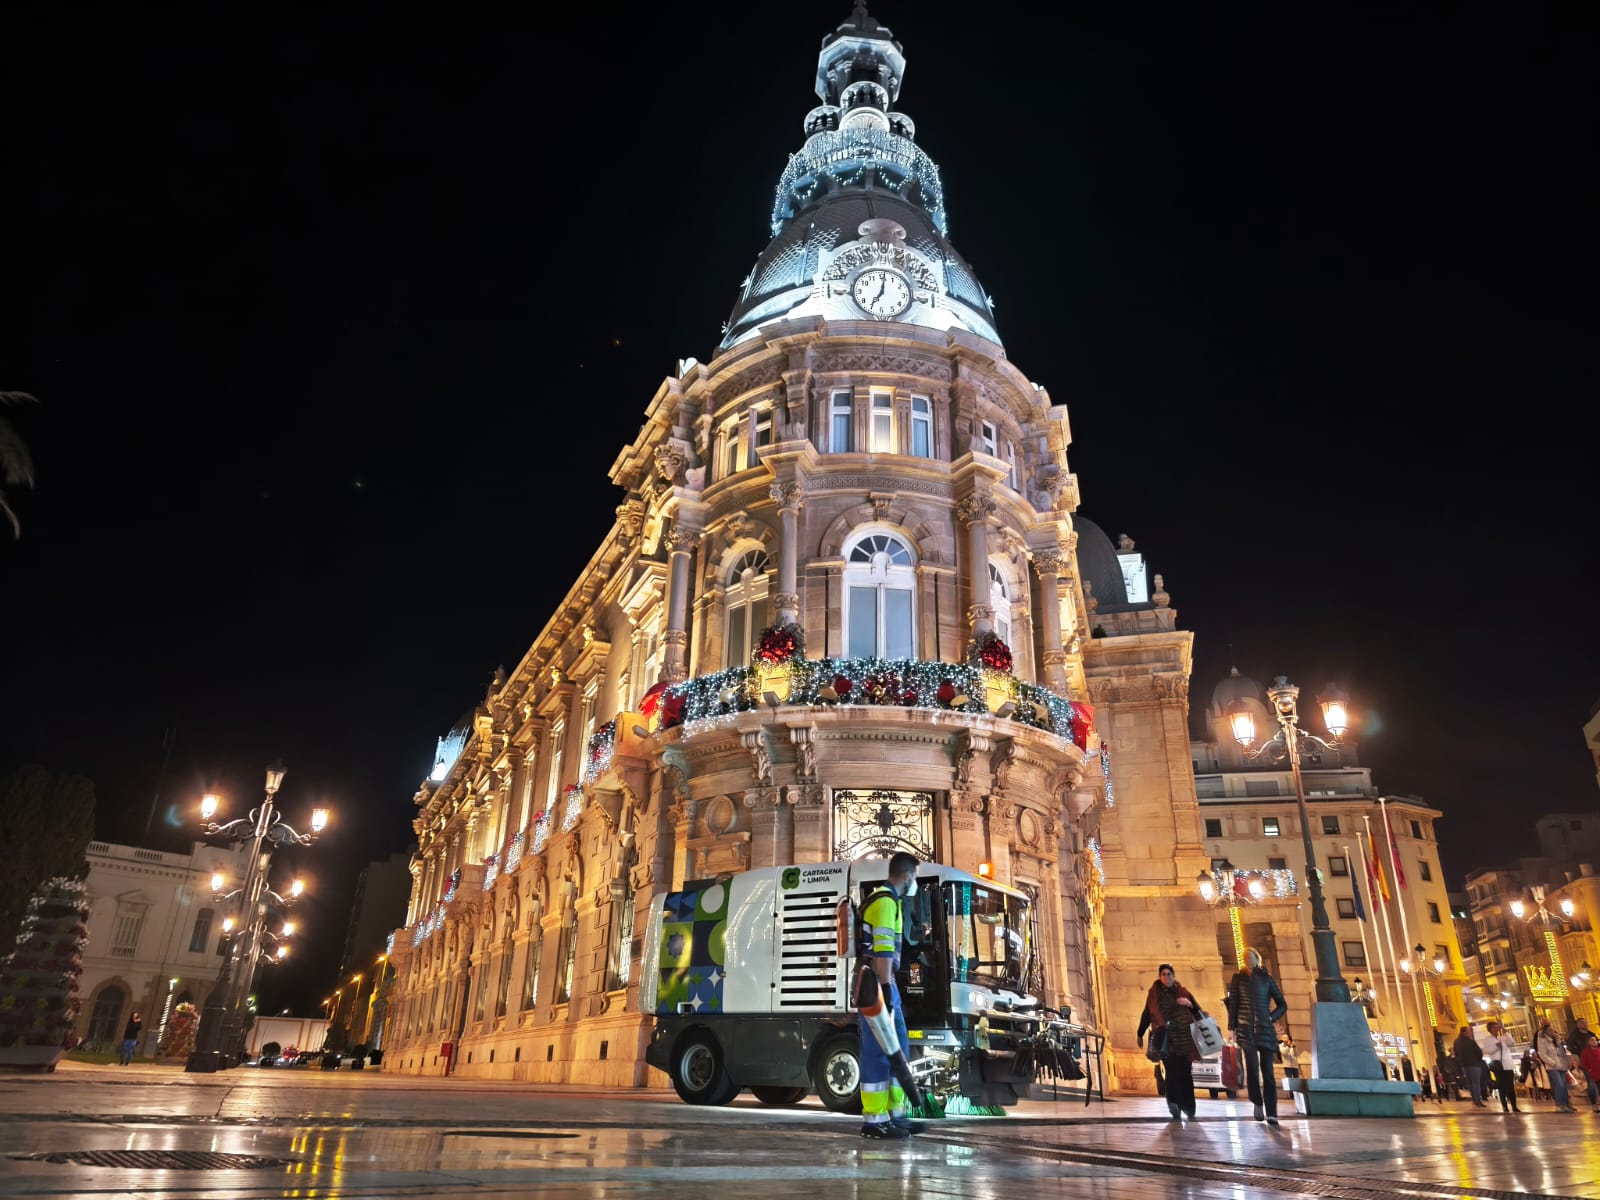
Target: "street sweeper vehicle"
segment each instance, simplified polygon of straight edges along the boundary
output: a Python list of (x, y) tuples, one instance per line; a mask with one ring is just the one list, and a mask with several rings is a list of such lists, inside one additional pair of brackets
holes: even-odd
[[(871, 891), (886, 884), (889, 859), (761, 868), (723, 878), (690, 882), (663, 897), (649, 919), (642, 957), (641, 1007), (655, 1018), (646, 1061), (668, 1075), (681, 1100), (698, 1105), (726, 1105), (746, 1086), (765, 1105), (795, 1104), (813, 1090), (832, 1111), (860, 1112), (859, 1010), (870, 1022), (881, 999), (871, 967), (862, 972), (856, 952), (860, 911)], [(1020, 890), (930, 862), (919, 867), (917, 893), (903, 901), (904, 947), (897, 976), (910, 1044), (899, 1046), (890, 1020), (870, 1025), (907, 1094), (943, 1111), (997, 1111), (1026, 1097), (1036, 1069), (1036, 1046), (1056, 1043), (1066, 1024), (1026, 993), (1032, 930), (1028, 897)]]

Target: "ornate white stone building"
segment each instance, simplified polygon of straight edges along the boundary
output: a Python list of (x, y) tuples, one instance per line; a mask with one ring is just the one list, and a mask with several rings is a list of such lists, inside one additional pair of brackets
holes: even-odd
[[(1036, 987), (1047, 1001), (1111, 1032), (1133, 1080), (1149, 1078), (1132, 1033), (1157, 963), (1174, 959), (1197, 994), (1220, 994), (1224, 977), (1210, 912), (1193, 883), (1211, 858), (1203, 842), (1187, 725), (1191, 639), (1130, 539), (1118, 548), (1077, 510), (1067, 412), (1004, 354), (985, 292), (946, 236), (943, 182), (897, 105), (906, 60), (889, 32), (860, 7), (822, 46), (804, 142), (778, 182), (769, 243), (750, 272), (710, 363), (685, 360), (649, 401), (639, 433), (610, 466), (622, 495), (614, 523), (524, 657), (441, 742), (438, 765), (416, 795), (414, 886), (406, 927), (395, 932), (385, 1070), (476, 1075), (643, 1085), (650, 1020), (637, 1006), (639, 940), (654, 897), (691, 879), (758, 866), (878, 854), (897, 846), (975, 872), (980, 864), (1035, 895)], [(1285, 981), (1305, 984), (1293, 898), (1262, 906), (1262, 919), (1281, 923)]]

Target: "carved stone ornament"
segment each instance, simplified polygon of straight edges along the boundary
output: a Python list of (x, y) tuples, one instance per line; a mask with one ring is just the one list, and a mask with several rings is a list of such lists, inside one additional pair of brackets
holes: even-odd
[(995, 610), (991, 605), (983, 604), (975, 604), (968, 607), (967, 618), (969, 624), (974, 626), (980, 621), (988, 621), (992, 622), (995, 616)]
[(949, 364), (936, 360), (897, 354), (868, 353), (846, 353), (819, 356), (813, 367), (818, 372), (888, 372), (911, 375), (946, 382), (952, 378)]
[(775, 600), (778, 611), (790, 613), (798, 613), (800, 605), (800, 597), (795, 593), (778, 592), (775, 596)]
[(1037, 815), (1031, 809), (1023, 809), (1017, 820), (1017, 836), (1026, 845), (1032, 847), (1038, 845), (1043, 833), (1041, 823)]
[(805, 499), (805, 487), (797, 482), (786, 483), (774, 482), (769, 489), (770, 499), (781, 509), (793, 509), (798, 510), (804, 507)]
[(726, 520), (726, 535), (730, 544), (743, 540), (752, 540), (758, 538), (760, 528), (750, 517), (747, 511), (741, 509), (729, 515)]
[(670, 628), (662, 632), (662, 641), (665, 646), (672, 647), (681, 647), (686, 646), (688, 638), (686, 630)]
[(1016, 762), (1017, 745), (1014, 739), (1007, 739), (997, 743), (991, 753), (991, 770), (995, 783), (996, 790), (1003, 791), (1008, 786), (1009, 776)]
[(869, 500), (872, 507), (874, 519), (880, 522), (888, 521), (893, 508), (896, 502), (896, 498), (893, 494), (879, 493), (869, 495)]
[(780, 789), (773, 787), (756, 787), (745, 790), (743, 800), (744, 807), (753, 811), (770, 810), (776, 808), (781, 802), (782, 798)]
[(971, 494), (960, 499), (955, 506), (956, 515), (965, 524), (970, 526), (986, 521), (995, 512), (996, 504), (991, 496), (980, 494)]
[(1171, 597), (1164, 589), (1164, 577), (1157, 572), (1154, 576), (1154, 590), (1151, 596), (1152, 603), (1158, 607), (1166, 607), (1170, 605)]
[(1118, 548), (1120, 552), (1134, 552), (1136, 544), (1132, 538), (1125, 533), (1120, 533), (1118, 540)]
[(1067, 652), (1060, 650), (1049, 650), (1044, 652), (1043, 657), (1043, 663), (1045, 667), (1062, 666), (1067, 662)]
[(772, 768), (770, 751), (767, 744), (765, 732), (761, 729), (742, 733), (742, 743), (751, 755), (753, 775), (760, 784), (769, 786), (772, 781)]
[(817, 777), (817, 751), (814, 739), (814, 730), (808, 727), (803, 727), (790, 730), (791, 740), (796, 747), (797, 764), (796, 777), (800, 783), (814, 783)]
[(636, 891), (642, 890), (652, 885), (654, 881), (654, 871), (653, 864), (646, 862), (640, 862), (633, 867), (630, 876), (631, 887)]
[(1059, 550), (1034, 551), (1032, 558), (1032, 562), (1035, 572), (1043, 579), (1053, 576), (1059, 576), (1063, 565), (1063, 557)]
[(704, 531), (698, 528), (675, 523), (671, 530), (665, 536), (672, 553), (692, 553), (698, 546), (703, 536)]
[(1115, 691), (1115, 684), (1113, 680), (1105, 678), (1094, 678), (1087, 681), (1087, 686), (1090, 693), (1091, 702), (1096, 705), (1103, 705), (1111, 702)]
[(676, 484), (682, 481), (683, 472), (688, 463), (687, 456), (672, 445), (664, 445), (656, 448), (654, 455), (655, 466), (662, 479), (669, 484)]

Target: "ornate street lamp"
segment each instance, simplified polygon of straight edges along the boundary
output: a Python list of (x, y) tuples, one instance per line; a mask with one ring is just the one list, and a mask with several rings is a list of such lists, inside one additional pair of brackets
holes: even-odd
[(218, 825), (213, 820), (222, 805), (217, 794), (207, 793), (200, 802), (204, 835), (250, 847), (242, 886), (223, 896), (227, 880), (220, 871), (210, 881), (219, 899), (238, 899), (241, 920), (236, 933), (233, 918), (225, 919), (224, 963), (201, 1020), (197, 1046), (186, 1067), (191, 1072), (212, 1072), (238, 1061), (242, 1055), (245, 1008), (249, 1003), (257, 963), (285, 960), (289, 947), (279, 944), (274, 954), (268, 954), (264, 943), (293, 935), (295, 923), (286, 920), (279, 935), (266, 930), (265, 923), (273, 906), (284, 908), (306, 890), (297, 879), (285, 898), (266, 884), (273, 850), (284, 845), (309, 845), (328, 822), (328, 809), (319, 807), (312, 814), (310, 834), (301, 834), (282, 820), (274, 802), (286, 772), (280, 761), (266, 768), (265, 797), (260, 806), (244, 817)]

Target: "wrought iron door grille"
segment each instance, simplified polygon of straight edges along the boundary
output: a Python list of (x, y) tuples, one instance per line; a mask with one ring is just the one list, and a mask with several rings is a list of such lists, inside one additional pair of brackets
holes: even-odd
[(837, 789), (834, 793), (834, 853), (836, 859), (854, 861), (869, 857), (887, 857), (898, 851), (910, 852), (923, 862), (934, 860), (933, 829), (934, 798), (932, 793), (881, 789), (865, 792)]

